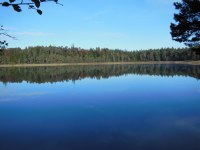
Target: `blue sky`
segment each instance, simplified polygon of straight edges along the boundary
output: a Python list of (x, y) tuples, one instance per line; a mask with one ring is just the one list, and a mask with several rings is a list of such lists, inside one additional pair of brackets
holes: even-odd
[[(75, 47), (80, 47), (86, 49), (99, 47), (103, 48), (128, 50), (154, 49), (159, 48), (172, 47), (176, 48), (185, 46), (184, 44), (172, 41), (170, 33), (170, 23), (174, 21), (173, 14), (178, 12), (173, 5), (173, 2), (182, 0), (103, 0), (99, 1), (85, 0), (76, 0), (72, 1), (64, 0), (57, 1), (65, 6), (63, 6), (53, 3), (55, 2), (42, 3), (40, 9), (44, 12), (41, 16), (34, 10), (29, 10), (27, 6), (21, 6), (22, 12), (19, 13), (14, 11), (12, 7), (4, 7), (0, 6), (1, 21), (0, 22), (5, 28), (9, 34), (18, 38), (18, 41), (13, 40), (6, 37), (0, 36), (1, 40), (6, 39), (9, 44), (9, 47), (19, 47), (24, 48), (30, 46), (47, 46), (51, 45), (58, 46), (66, 46), (70, 47), (74, 43)], [(24, 0), (24, 2), (31, 2), (28, 0)], [(7, 0), (0, 0), (1, 3)], [(20, 2), (20, 0), (16, 0), (16, 2)]]

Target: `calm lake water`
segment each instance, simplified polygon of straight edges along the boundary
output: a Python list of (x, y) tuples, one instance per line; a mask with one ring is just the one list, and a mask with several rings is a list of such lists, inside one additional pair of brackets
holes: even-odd
[(6, 68), (0, 68), (0, 150), (180, 150), (200, 150), (200, 66), (184, 65), (105, 65), (103, 66), (82, 66), (48, 67)]

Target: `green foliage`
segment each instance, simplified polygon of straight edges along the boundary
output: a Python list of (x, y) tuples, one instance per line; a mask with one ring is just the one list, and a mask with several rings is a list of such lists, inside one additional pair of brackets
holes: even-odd
[(200, 44), (200, 5), (200, 1), (198, 0), (182, 0), (182, 4), (181, 2), (175, 2), (174, 5), (176, 9), (180, 11), (179, 14), (174, 14), (174, 18), (177, 23), (178, 21), (178, 24), (171, 23), (171, 27), (170, 25), (171, 31), (172, 39), (179, 42), (184, 42), (186, 46), (193, 47)]
[(4, 57), (0, 56), (0, 65), (3, 61), (3, 58)]
[(99, 48), (87, 50), (75, 47), (67, 48), (69, 47), (56, 47), (50, 46), (48, 47), (38, 46), (36, 47), (30, 47), (23, 49), (17, 48), (13, 48), (7, 49), (1, 54), (2, 58), (1, 59), (1, 64), (10, 64), (8, 63), (17, 64), (31, 64), (64, 63), (92, 63), (97, 62), (95, 63), (106, 62), (123, 62), (146, 61), (175, 61), (196, 60), (200, 60), (200, 57), (188, 48), (180, 48), (176, 49), (172, 48), (164, 48), (152, 50), (152, 49), (148, 50), (132, 51), (123, 51), (118, 49), (112, 50), (105, 48), (101, 49)]

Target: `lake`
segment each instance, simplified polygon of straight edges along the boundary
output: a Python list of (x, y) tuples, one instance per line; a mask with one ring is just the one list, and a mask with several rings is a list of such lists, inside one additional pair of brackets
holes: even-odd
[(196, 65), (158, 65), (102, 65), (78, 66), (46, 67), (30, 67), (0, 68), (0, 150), (104, 150), (200, 150), (200, 66)]

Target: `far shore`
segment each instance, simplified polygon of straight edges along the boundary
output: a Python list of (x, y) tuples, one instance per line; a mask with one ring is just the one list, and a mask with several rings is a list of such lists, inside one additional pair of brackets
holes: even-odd
[(12, 64), (0, 65), (0, 67), (25, 67), (42, 66), (61, 66), (78, 65), (106, 65), (123, 64), (185, 64), (196, 65), (200, 65), (200, 61), (147, 61), (143, 62), (107, 62), (91, 63), (60, 63), (44, 64)]

